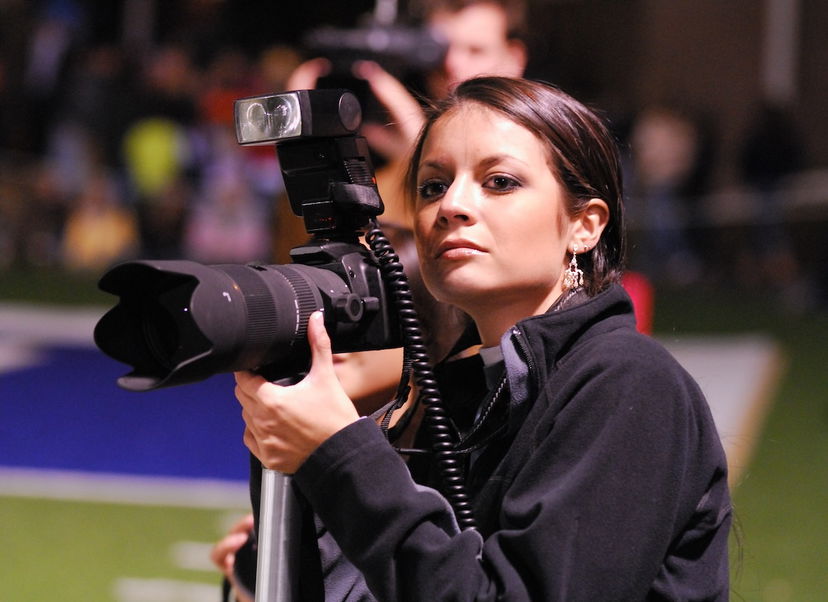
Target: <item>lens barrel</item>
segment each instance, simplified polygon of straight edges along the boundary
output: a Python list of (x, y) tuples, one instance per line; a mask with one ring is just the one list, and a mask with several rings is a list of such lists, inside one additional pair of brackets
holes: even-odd
[(379, 335), (371, 335), (372, 328), (368, 326), (381, 303), (370, 292), (363, 255), (351, 253), (343, 261), (354, 282), (330, 269), (298, 264), (278, 265), (204, 265), (190, 261), (133, 261), (117, 266), (105, 274), (98, 285), (102, 290), (120, 296), (119, 303), (102, 317), (95, 328), (94, 339), (99, 348), (114, 359), (132, 366), (132, 371), (118, 379), (118, 384), (127, 390), (141, 391), (199, 381), (217, 373), (241, 370), (258, 370), (273, 380), (298, 373), (307, 368), (310, 356), (306, 335), (308, 317), (314, 310), (325, 309), (328, 332), (343, 334), (335, 346), (349, 350), (395, 346), (385, 318), (380, 319)]

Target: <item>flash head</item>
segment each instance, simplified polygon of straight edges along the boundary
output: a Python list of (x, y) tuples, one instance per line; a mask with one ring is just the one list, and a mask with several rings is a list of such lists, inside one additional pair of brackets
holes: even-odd
[(240, 145), (264, 145), (295, 138), (344, 136), (355, 133), (361, 124), (362, 116), (360, 104), (356, 96), (348, 90), (301, 90), (276, 94), (250, 97), (237, 100), (233, 106), (237, 140)]

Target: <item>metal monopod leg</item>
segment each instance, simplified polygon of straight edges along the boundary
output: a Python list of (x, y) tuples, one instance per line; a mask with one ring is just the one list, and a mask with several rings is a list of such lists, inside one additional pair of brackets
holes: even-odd
[(301, 519), (297, 500), (291, 486), (291, 477), (273, 470), (263, 468), (259, 524), (255, 602), (292, 602), (298, 599), (297, 592)]

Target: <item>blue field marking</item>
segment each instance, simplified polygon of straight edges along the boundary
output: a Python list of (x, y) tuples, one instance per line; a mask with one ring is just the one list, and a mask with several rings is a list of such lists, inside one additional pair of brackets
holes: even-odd
[[(9, 467), (166, 477), (244, 481), (248, 476), (248, 454), (242, 443), (243, 424), (233, 392), (232, 375), (221, 373), (203, 382), (143, 393), (127, 392), (114, 383), (128, 368), (104, 355), (92, 344), (92, 330), (102, 310), (81, 311), (0, 305), (0, 467)], [(732, 476), (735, 480), (747, 466), (782, 371), (778, 344), (764, 335), (673, 337), (664, 344), (698, 381), (709, 402), (727, 453)]]
[(66, 344), (67, 337), (56, 329), (53, 343), (42, 333), (27, 339), (24, 333), (38, 331), (38, 323), (28, 329), (17, 320), (14, 334), (0, 328), (0, 344), (6, 351), (5, 367), (0, 373), (0, 466), (137, 475), (245, 481), (248, 475), (248, 454), (242, 443), (243, 425), (240, 408), (234, 397), (232, 375), (221, 374), (199, 383), (144, 393), (128, 392), (117, 387), (116, 379), (127, 371), (127, 367), (107, 357), (89, 343), (74, 341)]

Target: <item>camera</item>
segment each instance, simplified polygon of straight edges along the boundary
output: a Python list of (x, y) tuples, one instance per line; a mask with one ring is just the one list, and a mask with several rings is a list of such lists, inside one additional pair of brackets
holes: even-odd
[(375, 96), (368, 82), (354, 75), (353, 70), (354, 64), (359, 61), (371, 61), (376, 63), (403, 83), (410, 89), (417, 92), (425, 91), (427, 74), (440, 66), (443, 62), (448, 49), (448, 42), (438, 31), (426, 26), (413, 17), (398, 16), (397, 2), (393, 0), (377, 0), (372, 14), (362, 16), (355, 27), (344, 28), (326, 25), (310, 29), (301, 36), (300, 46), (306, 56), (326, 58), (330, 64), (330, 72), (321, 78), (320, 86), (335, 88), (346, 88), (354, 92), (362, 105), (366, 122), (383, 124), (388, 122), (389, 117), (387, 109)]
[(388, 71), (399, 76), (412, 72), (425, 72), (440, 65), (447, 51), (447, 41), (434, 30), (420, 25), (406, 24), (407, 19), (399, 19), (398, 0), (375, 0), (373, 13), (362, 16), (360, 25), (354, 28), (341, 28), (330, 26), (323, 26), (309, 30), (302, 37), (301, 47), (312, 56), (321, 56), (330, 60), (334, 74), (349, 75), (354, 62), (361, 60), (375, 61)]
[(446, 53), (447, 43), (433, 30), (424, 27), (372, 24), (365, 27), (350, 29), (342, 29), (331, 27), (323, 27), (311, 30), (303, 36), (302, 45), (310, 55), (326, 57), (331, 61), (333, 73), (344, 75), (350, 74), (353, 63), (359, 60), (369, 60), (377, 62), (388, 71), (402, 76), (412, 72), (417, 73), (425, 72), (440, 65)]
[(356, 132), (362, 119), (360, 103), (348, 90), (303, 90), (236, 100), (235, 107), (236, 135), (241, 145), (275, 144), (292, 211), (303, 218), (310, 241), (291, 250), (292, 264), (205, 265), (185, 260), (144, 260), (121, 263), (104, 274), (98, 285), (103, 291), (119, 296), (119, 302), (95, 324), (94, 342), (107, 355), (132, 367), (117, 383), (127, 390), (142, 391), (200, 381), (220, 372), (253, 369), (272, 381), (305, 372), (311, 359), (306, 336), (307, 321), (312, 311), (323, 310), (334, 353), (398, 347), (402, 345), (397, 310), (376, 256), (358, 240), (382, 209), (367, 144)]

